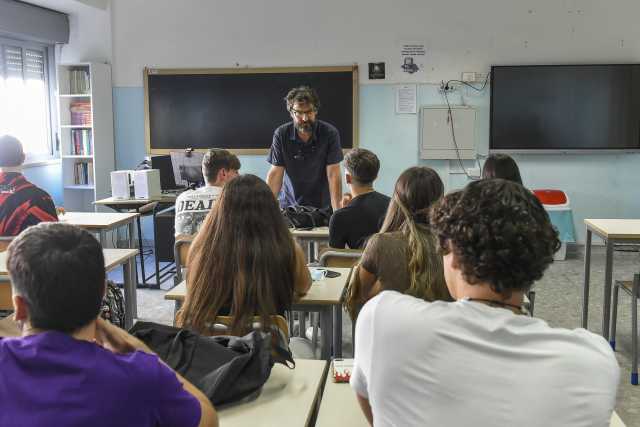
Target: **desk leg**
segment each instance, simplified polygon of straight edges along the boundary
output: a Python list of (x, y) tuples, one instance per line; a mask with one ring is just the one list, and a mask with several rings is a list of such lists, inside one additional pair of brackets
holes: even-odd
[[(143, 244), (141, 226), (141, 218), (139, 215), (136, 219), (137, 226), (138, 240), (138, 246), (140, 263), (141, 267), (142, 281), (144, 286), (146, 286), (146, 277), (144, 261), (143, 248)], [(140, 211), (136, 210), (138, 213)]]
[(303, 338), (306, 338), (306, 318), (307, 312), (305, 311), (300, 311), (298, 312), (299, 320), (299, 336)]
[(175, 300), (174, 305), (174, 313), (173, 326), (176, 326), (176, 320), (177, 314), (180, 309), (182, 305), (182, 302), (177, 300)]
[(133, 221), (132, 221), (128, 223), (128, 231), (129, 243), (128, 247), (132, 249), (136, 248), (135, 247), (134, 229), (134, 225)]
[(611, 240), (607, 240), (606, 245), (605, 281), (604, 285), (603, 306), (602, 333), (603, 337), (609, 342), (610, 313), (611, 299), (612, 275), (613, 253), (613, 248), (614, 246)]
[(333, 353), (334, 357), (338, 358), (342, 358), (342, 305), (334, 305), (333, 308)]
[(106, 235), (106, 231), (103, 229), (102, 228), (99, 232), (99, 240), (102, 247), (104, 248), (106, 247), (105, 245), (107, 241)]
[(590, 274), (591, 242), (592, 244), (592, 234), (591, 230), (587, 229), (586, 232), (585, 248), (584, 261), (584, 277), (583, 290), (582, 313), (582, 327), (587, 329), (588, 319), (589, 288)]
[(137, 297), (136, 293), (137, 289), (137, 277), (135, 257), (131, 257), (127, 262), (123, 264), (124, 285), (125, 301), (125, 328), (128, 329), (133, 325), (133, 319), (137, 317)]
[(332, 318), (332, 314), (330, 306), (328, 309), (323, 309), (320, 313), (321, 332), (322, 338), (322, 344), (321, 359), (325, 360), (329, 360), (331, 357), (332, 333), (329, 331), (333, 331)]

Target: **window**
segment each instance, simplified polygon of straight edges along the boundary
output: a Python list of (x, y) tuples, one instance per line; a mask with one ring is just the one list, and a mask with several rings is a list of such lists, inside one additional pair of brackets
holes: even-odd
[(27, 163), (52, 158), (55, 153), (52, 135), (53, 134), (51, 101), (52, 97), (49, 76), (50, 57), (53, 47), (39, 44), (0, 38), (0, 134), (10, 134), (18, 138), (22, 143), (27, 156)]

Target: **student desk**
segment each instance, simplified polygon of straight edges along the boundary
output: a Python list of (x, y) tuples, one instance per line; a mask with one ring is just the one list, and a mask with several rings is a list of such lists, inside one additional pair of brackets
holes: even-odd
[(308, 426), (313, 425), (313, 417), (327, 373), (328, 365), (327, 361), (309, 360), (296, 360), (296, 367), (292, 370), (280, 364), (274, 365), (269, 378), (263, 387), (257, 399), (246, 403), (237, 403), (219, 410), (218, 415), (221, 426), (230, 427), (240, 427), (251, 426), (255, 427), (290, 426)]
[[(151, 204), (156, 203), (149, 208), (153, 219), (154, 229), (155, 234), (155, 218), (157, 211), (157, 204), (166, 205), (174, 205), (179, 193), (172, 192), (170, 193), (163, 193), (161, 196), (147, 199), (138, 199), (134, 198), (126, 199), (120, 199), (111, 197), (95, 201), (94, 205), (106, 206), (118, 212), (128, 212), (133, 210), (139, 215), (136, 217), (138, 233), (138, 246), (140, 249), (140, 260), (143, 285), (147, 286), (147, 280), (154, 276), (146, 277), (144, 261), (142, 251), (142, 238), (141, 215), (149, 211), (144, 208)], [(160, 268), (157, 256), (155, 256), (155, 275), (159, 289), (160, 279)], [(154, 256), (157, 252), (157, 243), (154, 235), (154, 245), (156, 245)]]
[[(125, 321), (125, 326), (128, 330), (133, 324), (133, 319), (137, 317), (137, 300), (136, 296), (137, 276), (135, 266), (135, 257), (138, 253), (138, 249), (103, 249), (106, 272), (113, 270), (122, 264), (124, 272)], [(8, 273), (6, 266), (7, 256), (7, 252), (0, 252), (0, 310), (12, 310), (11, 293), (11, 288)]]
[[(355, 392), (348, 383), (333, 383), (330, 372), (327, 377), (317, 418), (316, 427), (331, 427), (338, 426), (361, 427), (370, 427), (358, 403)], [(611, 418), (610, 427), (625, 427), (625, 425), (614, 410)]]
[(308, 230), (306, 229), (290, 229), (293, 236), (301, 245), (307, 245), (307, 262), (312, 262), (316, 261), (317, 252), (317, 246), (322, 243), (329, 243), (329, 227), (317, 227)]
[(585, 251), (584, 260), (584, 277), (583, 294), (582, 317), (582, 327), (587, 329), (588, 317), (589, 289), (592, 233), (606, 241), (606, 252), (605, 271), (603, 305), (602, 334), (605, 339), (609, 340), (610, 330), (611, 291), (612, 283), (613, 257), (613, 249), (615, 244), (622, 243), (640, 243), (640, 220), (632, 219), (585, 219), (586, 231)]
[(89, 231), (99, 233), (99, 240), (104, 248), (107, 241), (106, 234), (109, 230), (114, 230), (121, 226), (127, 225), (129, 237), (129, 248), (135, 248), (134, 229), (134, 220), (141, 215), (138, 213), (115, 213), (93, 212), (67, 212), (59, 216), (59, 222), (65, 223), (79, 227)]
[[(349, 281), (352, 268), (330, 268), (330, 270), (339, 272), (341, 276), (334, 278), (326, 278), (320, 281), (314, 281), (308, 293), (298, 302), (293, 304), (292, 311), (316, 311), (320, 313), (321, 331), (332, 331), (332, 334), (322, 333), (323, 342), (322, 353), (322, 359), (328, 359), (331, 355), (331, 348), (333, 344), (333, 355), (340, 358), (342, 354), (342, 302), (345, 289)], [(186, 296), (186, 282), (184, 281), (165, 294), (165, 299), (175, 301), (175, 313), (179, 310)]]

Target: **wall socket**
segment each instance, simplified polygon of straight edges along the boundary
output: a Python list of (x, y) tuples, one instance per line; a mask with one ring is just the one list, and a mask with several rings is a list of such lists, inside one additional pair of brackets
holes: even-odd
[(488, 75), (486, 73), (472, 72), (462, 72), (461, 80), (464, 82), (471, 83), (483, 83)]

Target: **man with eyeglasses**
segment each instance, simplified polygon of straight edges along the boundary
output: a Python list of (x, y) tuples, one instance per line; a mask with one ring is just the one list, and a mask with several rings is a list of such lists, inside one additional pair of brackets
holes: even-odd
[(281, 207), (300, 205), (322, 208), (331, 205), (334, 210), (340, 208), (342, 193), (342, 184), (340, 170), (340, 163), (343, 158), (338, 130), (332, 125), (316, 118), (320, 104), (318, 96), (312, 88), (304, 86), (291, 89), (285, 98), (287, 108), (293, 120), (280, 126), (274, 132), (272, 144), (267, 161), (272, 165), (267, 175), (267, 182), (274, 194), (279, 199)]

